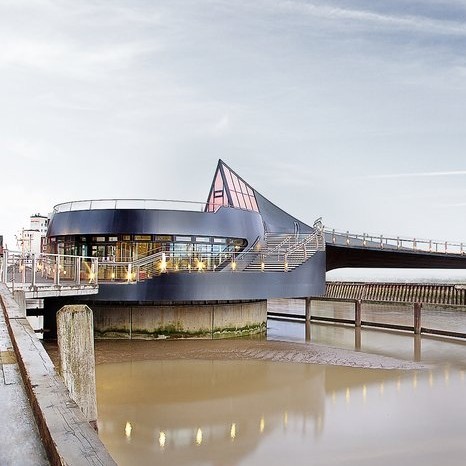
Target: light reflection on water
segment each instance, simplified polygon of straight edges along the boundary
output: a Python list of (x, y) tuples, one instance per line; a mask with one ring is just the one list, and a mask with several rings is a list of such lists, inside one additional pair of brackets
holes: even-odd
[[(466, 454), (465, 392), (466, 348), (464, 344), (423, 337), (417, 350), (412, 335), (363, 329), (359, 338), (362, 351), (437, 364), (430, 369), (419, 371), (368, 369), (263, 361), (150, 360), (97, 365), (97, 381), (99, 412), (99, 434), (119, 465), (148, 464), (181, 465), (335, 465), (391, 465), (395, 464), (462, 465)], [(312, 324), (310, 330), (311, 341), (355, 350), (355, 328)], [(297, 341), (306, 341), (305, 324), (269, 321), (268, 338)]]

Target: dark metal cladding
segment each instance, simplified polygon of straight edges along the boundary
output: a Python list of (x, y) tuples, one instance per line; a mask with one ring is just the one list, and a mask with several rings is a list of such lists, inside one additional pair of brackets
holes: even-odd
[(238, 238), (244, 238), (252, 245), (259, 235), (261, 238), (264, 234), (264, 227), (261, 215), (256, 212), (225, 207), (221, 207), (217, 212), (211, 213), (188, 211), (144, 209), (112, 209), (72, 211), (55, 213), (51, 219), (47, 235), (49, 237), (73, 235), (102, 235), (139, 234), (201, 235)]

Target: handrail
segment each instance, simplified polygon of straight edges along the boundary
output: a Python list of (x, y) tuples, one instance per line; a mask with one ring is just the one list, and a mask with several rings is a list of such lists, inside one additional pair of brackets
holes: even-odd
[(324, 228), (324, 234), (331, 236), (331, 243), (337, 245), (341, 245), (362, 247), (366, 248), (393, 249), (404, 251), (412, 251), (433, 253), (455, 255), (463, 255), (466, 253), (465, 248), (465, 243), (461, 242), (443, 241), (427, 239), (411, 238), (397, 236), (393, 237), (381, 235), (359, 234), (351, 233), (348, 231), (344, 232), (340, 232), (333, 229)]
[(55, 285), (59, 285), (64, 282), (69, 285), (80, 285), (83, 283), (98, 285), (99, 267), (98, 257), (94, 257), (52, 253), (41, 253), (37, 254), (8, 250), (4, 250), (1, 267), (0, 281), (7, 284), (12, 289), (19, 287), (31, 287)]
[(82, 210), (95, 210), (110, 209), (114, 210), (119, 209), (147, 209), (154, 208), (154, 205), (160, 203), (166, 203), (189, 205), (196, 205), (204, 209), (206, 202), (185, 200), (165, 199), (149, 199), (135, 198), (133, 199), (89, 199), (74, 201), (70, 201), (58, 204), (53, 207), (53, 214), (57, 213)]
[[(92, 210), (102, 210), (107, 209), (112, 210), (123, 209), (140, 209), (144, 210), (159, 209), (162, 203), (163, 209), (196, 211), (204, 213), (215, 213), (221, 208), (235, 209), (237, 210), (250, 211), (250, 209), (225, 205), (219, 205), (215, 212), (206, 211), (205, 208), (208, 202), (202, 201), (181, 200), (173, 199), (148, 199), (137, 198), (133, 199), (89, 199), (65, 202), (58, 204), (53, 207), (53, 214), (73, 211)], [(189, 209), (185, 206), (197, 206), (198, 210)]]

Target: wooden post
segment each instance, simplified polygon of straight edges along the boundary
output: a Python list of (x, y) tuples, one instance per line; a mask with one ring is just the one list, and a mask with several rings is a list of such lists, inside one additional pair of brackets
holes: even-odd
[(414, 337), (414, 361), (416, 362), (420, 362), (421, 360), (421, 335), (419, 334), (415, 334)]
[(77, 404), (90, 424), (97, 430), (97, 413), (94, 348), (93, 314), (91, 309), (85, 305), (66, 305), (57, 312), (57, 334), (59, 354), (59, 371), (65, 382), (71, 397)]
[(311, 319), (311, 299), (310, 297), (306, 297), (305, 300), (305, 316), (306, 322), (310, 321)]
[(306, 320), (305, 325), (305, 340), (306, 342), (311, 341), (311, 324), (309, 320)]
[(355, 327), (361, 327), (361, 313), (362, 301), (360, 300), (356, 300), (355, 303)]
[(418, 302), (415, 302), (413, 306), (414, 320), (414, 333), (418, 335), (421, 333), (421, 315), (422, 303)]
[(359, 326), (360, 327), (355, 327), (355, 349), (356, 351), (360, 351), (361, 349), (361, 327)]

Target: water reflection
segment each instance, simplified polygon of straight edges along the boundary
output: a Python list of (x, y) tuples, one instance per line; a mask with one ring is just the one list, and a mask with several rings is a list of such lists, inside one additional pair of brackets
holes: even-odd
[[(309, 464), (305, 458), (312, 454), (318, 463), (326, 458), (326, 464), (338, 464), (329, 460), (335, 449), (341, 454), (356, 455), (358, 462), (347, 460), (343, 464), (369, 464), (381, 447), (394, 449), (377, 460), (377, 464), (393, 464), (394, 458), (404, 463), (402, 455), (411, 443), (417, 444), (429, 440), (441, 454), (452, 460), (446, 464), (456, 464), (456, 454), (466, 454), (463, 440), (466, 430), (461, 414), (466, 407), (463, 395), (465, 387), (464, 374), (452, 369), (411, 372), (395, 370), (376, 370), (256, 361), (224, 361), (175, 360), (171, 361), (145, 361), (97, 365), (99, 416), (99, 434), (119, 465), (132, 464), (136, 458), (140, 464), (232, 464), (242, 465), (265, 464)], [(437, 464), (426, 458), (424, 464)]]
[(139, 361), (131, 342), (108, 343), (96, 346), (96, 351), (108, 351), (116, 361), (120, 352), (126, 353), (127, 362), (101, 364), (97, 366), (97, 382), (99, 413), (99, 434), (119, 465), (146, 464), (185, 465), (309, 465), (378, 465), (409, 464), (435, 465), (439, 464), (462, 465), (466, 454), (464, 413), (466, 409), (465, 388), (466, 346), (463, 342), (410, 334), (315, 323), (310, 324), (270, 321), (268, 325), (268, 339), (318, 343), (431, 364), (429, 369), (417, 371), (370, 369), (261, 361), (186, 360), (180, 342), (166, 342), (165, 352), (176, 356), (170, 360), (150, 359)]

